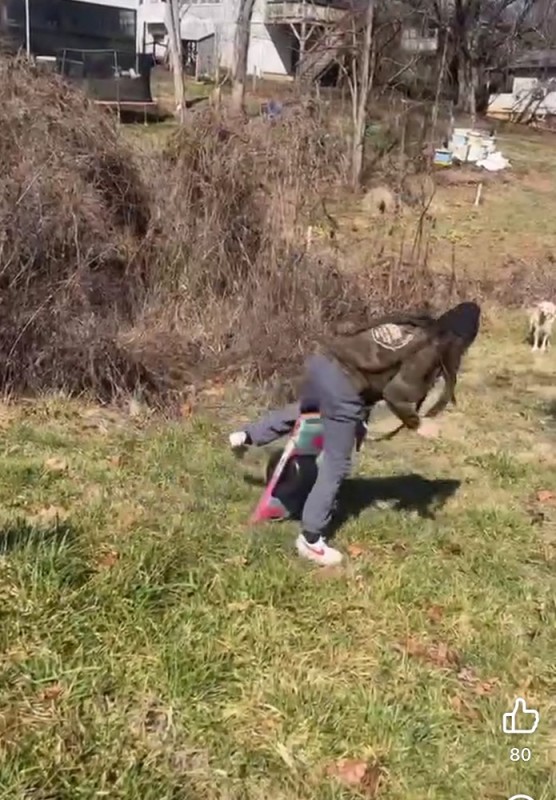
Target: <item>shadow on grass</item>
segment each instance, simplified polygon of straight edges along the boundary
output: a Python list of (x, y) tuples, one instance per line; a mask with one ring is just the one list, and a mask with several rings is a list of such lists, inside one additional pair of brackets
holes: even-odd
[(547, 404), (546, 409), (548, 416), (551, 420), (552, 421), (556, 423), (556, 401), (552, 401)]
[[(429, 479), (415, 473), (384, 477), (365, 478), (359, 477), (346, 480), (341, 488), (338, 500), (338, 506), (332, 526), (332, 532), (336, 532), (338, 528), (350, 519), (358, 517), (364, 510), (373, 506), (384, 505), (393, 510), (415, 512), (423, 519), (434, 519), (436, 513), (459, 489), (462, 481), (455, 479)], [(296, 501), (291, 506), (293, 519), (299, 519), (298, 509), (303, 507), (306, 498), (296, 497)], [(245, 479), (247, 483), (261, 487), (265, 485), (263, 481), (246, 475)], [(290, 493), (290, 503), (293, 498)]]
[(349, 519), (356, 518), (367, 508), (378, 505), (384, 505), (393, 510), (415, 512), (421, 517), (427, 519), (434, 519), (436, 512), (456, 493), (462, 482), (456, 479), (429, 479), (415, 473), (377, 478), (354, 478), (346, 481), (340, 492), (338, 511), (335, 517), (334, 530)]
[(76, 538), (76, 532), (72, 526), (66, 523), (56, 523), (43, 527), (36, 527), (23, 520), (16, 520), (0, 528), (0, 556), (29, 547), (35, 547), (43, 544), (69, 542)]

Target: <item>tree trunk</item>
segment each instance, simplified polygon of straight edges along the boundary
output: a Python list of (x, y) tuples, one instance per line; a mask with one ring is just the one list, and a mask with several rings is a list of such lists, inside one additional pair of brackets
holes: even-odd
[(472, 63), (470, 68), (471, 77), (469, 91), (469, 111), (471, 118), (472, 126), (475, 127), (477, 111), (477, 98), (479, 74), (477, 66)]
[(244, 102), (248, 60), (248, 54), (250, 39), (250, 29), (255, 0), (240, 0), (236, 31), (234, 61), (234, 68), (231, 99), (231, 106), (234, 111), (238, 113), (242, 112), (244, 108)]
[(478, 83), (479, 76), (477, 67), (473, 60), (463, 53), (460, 53), (458, 63), (458, 70), (457, 74), (458, 82), (458, 99), (457, 106), (459, 110), (470, 115), (474, 125), (476, 117), (476, 103)]
[(476, 114), (476, 101), (474, 77), (475, 70), (469, 62), (464, 62), (458, 70), (458, 109), (463, 112), (471, 116), (474, 121)]
[(436, 133), (440, 100), (444, 82), (447, 64), (448, 40), (448, 35), (447, 30), (443, 32), (444, 39), (441, 60), (438, 72), (435, 99), (432, 111), (431, 120), (431, 143), (434, 148), (436, 141)]
[(168, 46), (171, 66), (173, 74), (176, 111), (176, 115), (180, 122), (184, 122), (186, 117), (185, 89), (183, 63), (180, 26), (179, 7), (179, 0), (172, 0), (167, 4), (166, 15), (166, 25), (168, 32)]
[(353, 119), (354, 125), (352, 145), (351, 168), (351, 183), (354, 190), (359, 189), (363, 169), (367, 104), (372, 84), (373, 55), (372, 54), (375, 0), (367, 0), (367, 4), (362, 45), (359, 53), (357, 74), (353, 79), (357, 85), (356, 89), (353, 93), (354, 106), (353, 111)]

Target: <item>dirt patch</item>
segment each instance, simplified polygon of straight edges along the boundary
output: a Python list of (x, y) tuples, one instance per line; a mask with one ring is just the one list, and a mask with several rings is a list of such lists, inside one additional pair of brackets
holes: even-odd
[(539, 193), (554, 194), (556, 189), (554, 178), (535, 170), (534, 170), (527, 173), (521, 180), (521, 185), (525, 188)]
[(443, 186), (451, 186), (476, 185), (480, 183), (484, 183), (490, 185), (505, 185), (513, 182), (514, 178), (510, 171), (502, 171), (498, 173), (491, 173), (485, 170), (470, 166), (463, 166), (459, 167), (445, 168), (436, 170), (434, 175), (436, 184)]

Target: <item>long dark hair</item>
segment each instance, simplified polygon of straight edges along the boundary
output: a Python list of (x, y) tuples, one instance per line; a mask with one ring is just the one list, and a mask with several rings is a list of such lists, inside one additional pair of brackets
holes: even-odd
[(432, 329), (438, 338), (440, 357), (440, 370), (445, 382), (444, 390), (438, 400), (428, 412), (426, 416), (432, 417), (438, 415), (449, 403), (456, 404), (455, 390), (462, 359), (468, 349), (475, 340), (479, 332), (481, 311), (479, 305), (473, 302), (464, 302), (453, 308), (435, 320)]
[(426, 414), (427, 417), (434, 417), (441, 413), (449, 403), (456, 405), (456, 398), (455, 391), (462, 358), (469, 346), (461, 339), (455, 335), (450, 333), (441, 335), (440, 348), (441, 357), (438, 372), (438, 377), (442, 376), (444, 380), (444, 387), (440, 396), (434, 405), (430, 408)]

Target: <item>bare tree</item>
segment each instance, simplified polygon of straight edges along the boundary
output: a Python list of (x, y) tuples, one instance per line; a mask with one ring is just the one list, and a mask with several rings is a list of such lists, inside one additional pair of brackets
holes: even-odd
[(332, 27), (325, 31), (320, 39), (305, 56), (305, 61), (299, 66), (305, 82), (315, 80), (332, 64), (336, 64), (349, 91), (351, 100), (351, 183), (355, 190), (359, 187), (363, 170), (365, 138), (367, 123), (367, 108), (373, 84), (376, 60), (374, 47), (376, 0), (364, 0), (364, 5), (354, 0), (354, 6)]
[(443, 89), (447, 64), (448, 44), (448, 37), (444, 30), (442, 33), (442, 52), (440, 65), (438, 70), (434, 104), (432, 109), (431, 118), (431, 141), (435, 142), (436, 136), (436, 132), (441, 94)]
[(351, 103), (351, 183), (354, 189), (360, 186), (364, 161), (366, 134), (370, 98), (376, 86), (381, 84), (383, 91), (394, 88), (411, 71), (419, 59), (415, 56), (398, 60), (400, 37), (403, 25), (404, 8), (397, 3), (393, 9), (389, 0), (352, 0), (352, 6), (332, 25), (325, 28), (321, 36), (306, 53), (298, 71), (305, 81), (316, 80), (333, 62), (338, 68), (344, 85), (348, 87)]
[(445, 48), (439, 56), (444, 62), (444, 68), (453, 85), (457, 107), (474, 117), (486, 92), (489, 70), (502, 69), (509, 64), (531, 29), (533, 13), (541, 0), (404, 0), (416, 16), (436, 27), (446, 37)]
[(556, 42), (556, 0), (536, 0), (535, 6), (531, 13), (531, 30), (527, 36), (528, 43), (533, 47), (553, 47)]
[(367, 118), (367, 105), (373, 82), (374, 54), (372, 50), (375, 14), (375, 0), (367, 0), (360, 45), (352, 54), (352, 62), (351, 79), (349, 83), (352, 100), (352, 119), (353, 125), (351, 163), (351, 182), (354, 189), (359, 187), (363, 170), (365, 137)]
[(244, 108), (244, 103), (246, 82), (248, 61), (248, 53), (250, 41), (250, 30), (255, 0), (239, 0), (239, 6), (236, 29), (231, 104), (232, 109), (238, 113), (242, 112)]
[(166, 5), (166, 19), (165, 23), (168, 31), (168, 48), (170, 60), (174, 81), (174, 90), (176, 110), (176, 115), (182, 123), (186, 116), (186, 105), (183, 60), (181, 37), (180, 22), (180, 5), (179, 0), (171, 0)]

